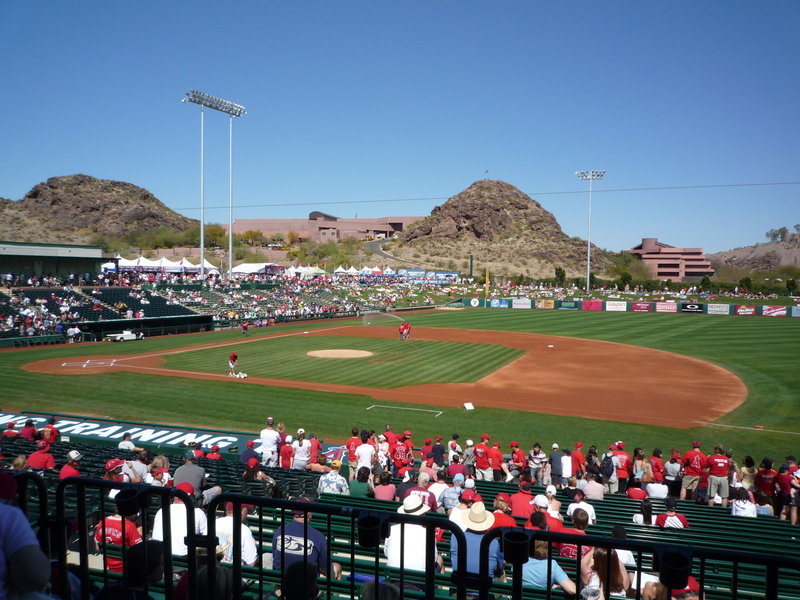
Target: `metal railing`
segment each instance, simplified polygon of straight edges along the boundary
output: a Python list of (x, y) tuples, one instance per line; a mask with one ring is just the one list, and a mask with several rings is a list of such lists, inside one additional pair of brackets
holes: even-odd
[[(129, 580), (126, 532), (117, 546), (100, 541), (95, 552), (94, 533), (112, 513), (124, 519), (137, 519), (147, 540), (157, 518), (161, 520), (163, 543), (163, 582), (151, 582), (154, 591), (172, 600), (179, 577), (184, 577), (190, 598), (196, 598), (201, 584), (211, 600), (216, 598), (217, 568), (205, 569), (206, 579), (197, 580), (202, 568), (218, 564), (219, 554), (216, 515), (227, 511), (233, 519), (229, 562), (223, 563), (230, 569), (232, 582), (245, 582), (232, 590), (233, 598), (259, 597), (296, 581), (288, 577), (286, 559), (275, 569), (268, 559), (300, 554), (304, 567), (317, 560), (307, 542), (290, 548), (285, 534), (276, 547), (276, 533), (289, 523), (302, 523), (302, 540), (309, 540), (312, 527), (327, 539), (327, 549), (317, 563), (327, 575), (303, 585), (319, 585), (322, 598), (357, 597), (362, 583), (393, 584), (404, 598), (469, 597), (488, 599), (490, 594), (515, 599), (544, 599), (565, 597), (561, 590), (548, 587), (537, 589), (523, 585), (523, 571), (539, 540), (547, 543), (547, 582), (550, 578), (559, 543), (576, 546), (575, 558), (558, 559), (562, 567), (574, 577), (578, 591), (585, 586), (581, 579), (581, 557), (585, 548), (628, 549), (635, 556), (635, 583), (648, 571), (673, 588), (682, 587), (690, 573), (699, 583), (701, 598), (763, 598), (770, 600), (800, 597), (800, 559), (761, 553), (587, 535), (583, 536), (519, 528), (498, 528), (481, 535), (478, 548), (456, 524), (441, 515), (416, 516), (365, 508), (227, 493), (212, 498), (202, 512), (197, 512), (193, 499), (180, 489), (115, 482), (81, 477), (62, 479), (49, 494), (45, 480), (32, 473), (14, 473), (19, 480), (17, 503), (39, 531), (43, 549), (57, 562), (56, 591), (62, 597), (70, 597), (68, 570), (73, 569), (83, 584), (76, 597), (91, 599), (90, 582), (103, 585), (117, 581), (125, 588)], [(383, 556), (391, 525), (399, 525), (400, 556), (398, 565), (390, 566)], [(489, 553), (495, 539), (499, 542), (505, 563), (498, 579), (489, 570)], [(258, 558), (249, 565), (242, 561), (243, 524), (253, 537)], [(406, 563), (417, 553), (424, 553), (424, 571), (409, 569)], [(185, 520), (186, 537), (173, 541), (176, 519)], [(108, 569), (109, 557), (121, 560), (121, 573)], [(468, 557), (480, 559), (478, 572), (468, 572)], [(196, 524), (208, 514), (207, 531), (197, 533)], [(413, 533), (412, 526), (424, 527), (424, 544)], [(435, 556), (442, 555), (445, 571), (438, 572)], [(451, 563), (450, 542), (458, 553), (456, 564)], [(610, 562), (600, 580), (610, 581)], [(642, 598), (640, 586), (635, 585), (632, 597)], [(243, 522), (241, 506), (252, 505)], [(602, 597), (609, 598), (612, 591), (605, 589)], [(113, 489), (119, 491), (113, 499), (108, 496)], [(409, 549), (407, 542), (420, 545)]]

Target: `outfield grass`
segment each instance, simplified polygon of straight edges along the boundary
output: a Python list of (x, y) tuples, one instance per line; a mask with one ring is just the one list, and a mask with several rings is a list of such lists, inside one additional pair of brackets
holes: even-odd
[[(239, 353), (239, 369), (252, 376), (387, 388), (410, 385), (451, 382), (459, 383), (476, 381), (523, 355), (524, 351), (497, 345), (441, 342), (413, 339), (401, 342), (395, 338), (372, 338), (337, 336), (326, 337), (297, 335), (266, 339), (254, 344), (249, 341), (223, 348), (200, 349), (166, 358), (166, 366), (173, 369), (221, 373), (228, 373), (227, 356), (233, 349)], [(347, 349), (371, 352), (372, 356), (361, 358), (322, 358), (306, 356), (311, 350)]]
[[(448, 408), (440, 418), (419, 411), (378, 408), (366, 411), (375, 401), (367, 397), (252, 385), (236, 381), (204, 381), (127, 373), (88, 375), (40, 375), (22, 371), (19, 367), (28, 362), (57, 357), (152, 352), (192, 345), (241, 340), (240, 332), (158, 338), (122, 344), (90, 344), (0, 353), (2, 409), (9, 410), (33, 410), (92, 415), (257, 432), (268, 412), (292, 428), (302, 427), (326, 438), (345, 439), (353, 425), (380, 428), (388, 421), (398, 428), (411, 427), (417, 440), (430, 435), (460, 433), (463, 439), (489, 431), (505, 444), (514, 438), (526, 446), (535, 441), (572, 445), (576, 440), (601, 445), (623, 438), (631, 448), (636, 445), (686, 448), (691, 439), (700, 439), (707, 447), (718, 441), (735, 448), (737, 454), (770, 455), (779, 460), (787, 453), (800, 453), (797, 422), (800, 415), (800, 319), (550, 311), (521, 311), (484, 309), (417, 314), (406, 317), (415, 326), (444, 327), (530, 332), (605, 340), (656, 348), (697, 357), (729, 369), (743, 379), (749, 390), (748, 401), (713, 425), (683, 430), (582, 418), (566, 417), (481, 408), (471, 412)], [(302, 324), (254, 332), (256, 336), (270, 333), (308, 330), (332, 325), (328, 322)], [(437, 409), (435, 397), (430, 406), (416, 405), (402, 408)], [(669, 412), (669, 406), (653, 406), (655, 412)], [(751, 429), (756, 423), (767, 428), (761, 431)], [(273, 360), (286, 361), (281, 355)]]

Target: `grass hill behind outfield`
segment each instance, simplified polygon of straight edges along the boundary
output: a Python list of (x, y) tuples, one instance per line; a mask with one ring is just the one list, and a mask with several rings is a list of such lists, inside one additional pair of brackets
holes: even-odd
[[(231, 331), (199, 335), (153, 338), (130, 344), (83, 344), (0, 353), (0, 369), (3, 373), (3, 407), (6, 411), (27, 409), (257, 432), (269, 412), (292, 428), (302, 427), (327, 439), (345, 440), (352, 426), (379, 428), (386, 422), (413, 429), (416, 438), (458, 432), (464, 437), (476, 436), (488, 429), (506, 443), (514, 438), (526, 444), (537, 441), (570, 444), (579, 439), (587, 443), (607, 444), (609, 440), (625, 439), (629, 446), (684, 448), (694, 438), (711, 447), (717, 441), (735, 449), (737, 459), (747, 452), (759, 460), (766, 454), (776, 459), (798, 451), (800, 370), (796, 368), (800, 361), (800, 319), (641, 314), (477, 309), (471, 310), (407, 315), (412, 326), (463, 328), (530, 332), (588, 338), (651, 347), (692, 356), (722, 366), (739, 376), (749, 388), (748, 401), (718, 421), (720, 425), (677, 429), (477, 407), (475, 412), (446, 408), (440, 418), (402, 406), (365, 410), (376, 402), (370, 397), (254, 385), (232, 380), (216, 382), (120, 372), (89, 375), (43, 375), (25, 371), (20, 367), (29, 362), (58, 357), (150, 353), (172, 348), (242, 340), (240, 331)], [(330, 323), (309, 323), (250, 331), (255, 336), (328, 327)], [(433, 397), (428, 405), (413, 405), (417, 408), (439, 410)], [(669, 411), (669, 406), (652, 406), (653, 411)], [(224, 348), (220, 350), (221, 362), (228, 356)], [(764, 431), (752, 428), (762, 424)]]

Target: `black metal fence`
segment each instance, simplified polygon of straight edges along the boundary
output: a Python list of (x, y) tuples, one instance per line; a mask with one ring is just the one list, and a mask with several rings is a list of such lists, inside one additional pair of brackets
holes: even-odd
[[(145, 589), (172, 600), (180, 587), (188, 598), (267, 598), (278, 589), (314, 588), (322, 598), (358, 598), (363, 585), (379, 588), (390, 585), (401, 598), (506, 598), (532, 600), (569, 597), (559, 587), (527, 587), (522, 580), (537, 541), (547, 543), (546, 568), (548, 583), (558, 563), (575, 583), (579, 594), (585, 583), (588, 563), (580, 561), (585, 549), (629, 550), (634, 556), (633, 585), (629, 597), (641, 598), (645, 572), (671, 589), (685, 587), (690, 574), (699, 583), (699, 598), (764, 599), (771, 600), (800, 598), (800, 560), (784, 556), (594, 536), (581, 536), (519, 528), (494, 528), (476, 538), (443, 515), (432, 513), (421, 516), (334, 504), (313, 503), (304, 498), (287, 500), (224, 493), (210, 499), (201, 510), (182, 489), (82, 478), (46, 479), (32, 473), (14, 473), (18, 481), (17, 502), (39, 533), (42, 547), (54, 560), (54, 591), (64, 598), (92, 598), (93, 589), (107, 585)], [(121, 526), (121, 543), (95, 542), (95, 533), (109, 518), (134, 521), (146, 538), (159, 538), (163, 545), (143, 544), (135, 564), (130, 556), (126, 528)], [(221, 546), (216, 516), (226, 514), (232, 521), (226, 548)], [(490, 573), (488, 560), (497, 539), (506, 566)], [(385, 558), (386, 540), (393, 535), (401, 550), (393, 565)], [(157, 559), (163, 553), (163, 570), (144, 580), (140, 569)], [(559, 543), (576, 547), (575, 557), (553, 562)], [(611, 581), (612, 562), (607, 561), (604, 574), (597, 571), (595, 581)], [(253, 540), (256, 555), (245, 561), (245, 538)], [(407, 565), (422, 554), (424, 567), (415, 571)], [(324, 552), (309, 542), (321, 535), (325, 540)], [(600, 597), (615, 597), (608, 585)], [(471, 573), (468, 566), (477, 558), (479, 568)], [(303, 567), (293, 571), (288, 559)], [(229, 597), (224, 584), (232, 585)]]

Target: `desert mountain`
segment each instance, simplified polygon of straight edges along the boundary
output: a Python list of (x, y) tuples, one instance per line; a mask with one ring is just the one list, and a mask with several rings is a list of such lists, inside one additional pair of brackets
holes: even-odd
[(25, 241), (51, 243), (87, 243), (93, 234), (112, 235), (122, 235), (150, 229), (159, 226), (165, 226), (184, 231), (198, 222), (172, 211), (147, 190), (129, 183), (99, 179), (80, 174), (51, 178), (30, 190), (22, 200), (16, 201), (0, 199), (0, 239), (11, 241)]
[[(498, 274), (513, 275), (523, 274), (534, 277), (552, 277), (556, 266), (563, 267), (569, 276), (578, 276), (585, 270), (586, 242), (578, 238), (572, 238), (563, 233), (555, 217), (537, 202), (510, 184), (495, 180), (480, 180), (434, 209), (429, 217), (415, 223), (400, 235), (399, 240), (386, 248), (388, 252), (401, 258), (421, 261), (441, 267), (457, 268), (463, 271), (469, 255), (474, 255), (476, 269), (488, 268)], [(601, 275), (611, 264), (605, 252), (592, 245), (592, 271)]]
[(786, 241), (769, 242), (706, 255), (713, 265), (724, 265), (752, 270), (770, 270), (786, 265), (800, 267), (800, 234), (792, 233), (787, 237)]

